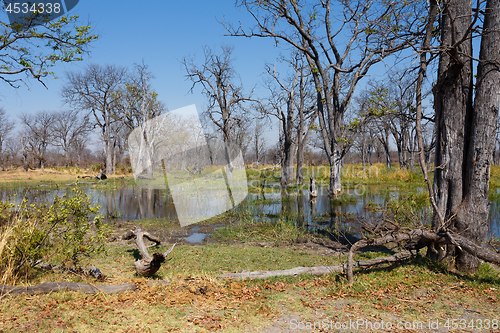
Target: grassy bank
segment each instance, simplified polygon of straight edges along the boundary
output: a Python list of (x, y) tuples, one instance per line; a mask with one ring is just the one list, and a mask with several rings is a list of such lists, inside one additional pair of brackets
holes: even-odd
[[(107, 275), (106, 284), (134, 282), (139, 290), (113, 295), (87, 295), (76, 292), (60, 292), (44, 295), (5, 297), (0, 300), (0, 331), (5, 332), (34, 331), (43, 332), (85, 332), (99, 330), (105, 332), (196, 332), (219, 331), (225, 332), (284, 331), (293, 328), (294, 323), (303, 322), (364, 320), (374, 322), (426, 323), (430, 320), (438, 320), (442, 328), (448, 319), (456, 318), (474, 322), (498, 319), (498, 308), (500, 304), (500, 278), (497, 272), (482, 264), (479, 274), (463, 275), (446, 272), (443, 267), (422, 258), (415, 258), (405, 263), (357, 273), (354, 285), (349, 286), (341, 273), (317, 277), (307, 275), (251, 281), (237, 281), (216, 279), (217, 274), (230, 271), (287, 269), (298, 266), (334, 265), (342, 262), (343, 256), (321, 256), (309, 253), (304, 245), (281, 247), (266, 247), (241, 244), (233, 245), (179, 246), (173, 252), (171, 258), (151, 280), (167, 280), (166, 284), (148, 285), (146, 279), (137, 279), (131, 265), (137, 256), (137, 250), (130, 244), (110, 244), (108, 254), (94, 258), (93, 263)], [(97, 282), (73, 275), (49, 274), (44, 273), (31, 282), (52, 281), (71, 281)], [(345, 332), (377, 331), (360, 327), (340, 331)], [(369, 258), (380, 254), (363, 254), (357, 258)], [(394, 332), (407, 332), (412, 330), (394, 330)]]
[[(364, 169), (361, 164), (349, 164), (344, 166), (342, 170), (342, 181), (347, 186), (350, 184), (365, 184), (370, 185), (383, 184), (396, 186), (398, 185), (405, 186), (413, 184), (417, 186), (425, 186), (423, 175), (417, 164), (414, 171), (407, 169), (401, 169), (395, 164), (389, 171), (384, 164), (377, 163), (372, 165), (367, 165)], [(69, 168), (45, 168), (45, 170), (30, 170), (25, 172), (20, 169), (0, 172), (0, 186), (15, 186), (31, 184), (37, 185), (46, 183), (59, 184), (78, 181), (83, 182), (89, 179), (84, 177), (93, 177), (98, 173), (87, 169), (71, 167)], [(274, 184), (280, 182), (281, 172), (280, 168), (273, 168), (269, 166), (263, 166), (259, 168), (247, 168), (247, 177), (250, 182), (250, 186), (259, 189), (264, 185)], [(328, 184), (329, 178), (329, 165), (321, 165), (319, 166), (305, 166), (303, 170), (304, 176), (305, 188), (309, 182), (309, 177), (314, 176), (319, 184)], [(490, 186), (494, 188), (500, 187), (500, 166), (494, 164), (491, 168), (491, 173)], [(129, 173), (119, 173), (116, 175), (108, 175), (109, 178), (107, 182), (119, 181), (133, 183), (133, 175)], [(296, 171), (294, 167), (294, 176)], [(432, 172), (430, 176), (432, 180)]]
[[(95, 265), (107, 276), (103, 282), (74, 273), (50, 272), (34, 268), (17, 280), (16, 285), (32, 285), (48, 281), (68, 281), (112, 285), (129, 282), (137, 284), (138, 290), (112, 295), (105, 294), (87, 295), (77, 292), (58, 292), (42, 295), (0, 297), (0, 332), (87, 332), (91, 331), (116, 332), (241, 332), (322, 331), (307, 329), (307, 325), (320, 324), (323, 331), (360, 332), (379, 331), (362, 326), (338, 330), (328, 325), (362, 321), (366, 323), (390, 323), (395, 326), (390, 332), (433, 331), (427, 327), (429, 321), (437, 322), (442, 331), (454, 330), (452, 325), (466, 323), (466, 329), (457, 331), (483, 331), (488, 320), (490, 332), (500, 332), (500, 272), (483, 263), (477, 274), (466, 274), (447, 271), (445, 267), (422, 257), (415, 257), (402, 263), (355, 271), (355, 283), (350, 286), (342, 273), (319, 276), (306, 275), (249, 281), (224, 280), (216, 277), (222, 273), (261, 270), (279, 270), (302, 266), (331, 266), (345, 263), (349, 240), (339, 238), (334, 230), (313, 231), (297, 222), (297, 216), (284, 215), (270, 221), (256, 222), (250, 213), (251, 203), (238, 211), (230, 211), (197, 225), (201, 229), (210, 225), (213, 233), (203, 245), (178, 244), (155, 276), (147, 279), (137, 277), (133, 265), (140, 255), (133, 241), (122, 241), (119, 237), (132, 223), (122, 222), (113, 224), (116, 232), (105, 253), (93, 255), (82, 262), (85, 266)], [(421, 175), (398, 169), (373, 171), (369, 174), (359, 166), (346, 166), (343, 180), (355, 184), (379, 185), (383, 188), (409, 183), (409, 190), (383, 208), (373, 204), (373, 209), (387, 209), (401, 220), (414, 217), (413, 211), (427, 205), (428, 197), (425, 191), (417, 192), (415, 188), (422, 185)], [(168, 250), (172, 242), (168, 235), (182, 230), (177, 222), (160, 219), (144, 219), (133, 223), (152, 231), (167, 230), (162, 239), (168, 239), (162, 247), (149, 249), (150, 253)], [(386, 256), (398, 250), (388, 247), (357, 254), (355, 260)], [(267, 182), (278, 180), (278, 175), (249, 170), (249, 177)], [(492, 171), (492, 187), (499, 185), (500, 168), (494, 167)], [(328, 179), (321, 175), (320, 169), (309, 168), (306, 174), (314, 173), (321, 184)], [(338, 198), (336, 204), (350, 203), (353, 197), (347, 195)], [(58, 178), (57, 182), (75, 181), (75, 174), (70, 178)], [(28, 183), (47, 180), (35, 178), (20, 180)], [(125, 184), (130, 178), (118, 179), (116, 184)], [(114, 184), (112, 177), (108, 184)]]

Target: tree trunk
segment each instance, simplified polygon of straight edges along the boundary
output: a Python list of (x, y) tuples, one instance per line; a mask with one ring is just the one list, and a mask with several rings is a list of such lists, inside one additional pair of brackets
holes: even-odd
[(340, 153), (336, 148), (334, 151), (334, 155), (329, 157), (330, 170), (330, 174), (329, 189), (330, 193), (328, 194), (335, 196), (341, 193), (341, 164)]
[(296, 179), (296, 183), (302, 185), (303, 183), (303, 177), (304, 157), (304, 143), (301, 139), (301, 143), (298, 144), (297, 149), (297, 162)]
[(365, 162), (365, 158), (366, 152), (365, 154), (366, 144), (366, 134), (363, 130), (362, 135), (362, 141), (361, 152), (362, 166), (364, 171), (366, 167)]
[[(486, 6), (485, 19), (480, 51), (473, 111), (471, 122), (467, 121), (466, 125), (471, 127), (467, 132), (470, 136), (470, 145), (466, 157), (466, 161), (464, 185), (464, 197), (457, 213), (456, 225), (457, 231), (478, 245), (483, 245), (488, 231), (488, 216), (489, 212), (488, 193), (490, 174), (490, 166), (492, 162), (496, 133), (496, 126), (500, 102), (500, 71), (498, 65), (500, 61), (500, 54), (498, 48), (500, 41), (500, 0), (489, 0)], [(456, 266), (460, 271), (477, 271), (478, 262), (477, 258), (458, 248)]]
[(134, 283), (129, 283), (113, 286), (92, 285), (83, 283), (65, 282), (45, 282), (38, 285), (27, 287), (13, 287), (0, 284), (0, 295), (18, 295), (25, 294), (29, 295), (50, 293), (63, 290), (78, 291), (82, 291), (89, 294), (95, 294), (99, 292), (104, 292), (110, 294), (126, 291), (132, 291), (137, 289)]
[[(456, 213), (463, 200), (464, 188), (464, 175), (468, 172), (466, 163), (471, 133), (473, 88), (472, 83), (472, 42), (470, 38), (453, 48), (450, 46), (463, 38), (471, 21), (472, 7), (472, 0), (450, 0), (444, 7), (441, 24), (442, 48), (449, 50), (440, 54), (438, 73), (438, 80), (434, 88), (436, 121), (436, 140), (435, 161), (436, 169), (434, 177), (435, 196), (438, 212), (434, 212), (432, 226), (434, 231), (439, 231), (445, 229), (445, 222), (449, 225), (450, 229), (459, 232), (464, 231), (462, 222), (457, 224)], [(440, 260), (447, 258), (450, 262), (455, 252), (454, 245), (442, 246), (434, 246), (428, 246), (428, 256)], [(462, 252), (462, 256), (469, 256), (469, 270), (474, 270), (474, 265), (477, 269), (477, 260)]]
[(290, 94), (287, 104), (287, 108), (286, 121), (284, 117), (282, 120), (283, 124), (284, 143), (283, 144), (283, 157), (281, 165), (282, 172), (281, 177), (281, 186), (286, 186), (290, 183), (293, 178), (293, 152), (294, 148), (293, 141), (293, 112), (294, 107), (293, 98)]

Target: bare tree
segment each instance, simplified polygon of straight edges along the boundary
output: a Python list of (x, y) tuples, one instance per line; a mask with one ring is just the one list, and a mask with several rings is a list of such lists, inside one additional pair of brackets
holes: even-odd
[(261, 120), (257, 119), (255, 122), (253, 129), (252, 138), (252, 146), (254, 154), (254, 163), (261, 164), (261, 162), (264, 156), (265, 146), (265, 141), (263, 137), (264, 132), (264, 128), (263, 124)]
[(5, 111), (1, 106), (0, 109), (0, 156), (3, 156), (3, 150), (4, 144), (8, 138), (10, 133), (14, 127), (14, 123), (8, 119), (8, 118)]
[(342, 2), (341, 8), (336, 8), (332, 11), (334, 5), (330, 0), (305, 3), (294, 1), (273, 0), (269, 1), (251, 0), (241, 0), (238, 4), (248, 10), (256, 22), (255, 28), (247, 31), (240, 26), (225, 25), (231, 36), (262, 37), (274, 38), (277, 42), (284, 42), (303, 53), (312, 71), (317, 92), (318, 115), (325, 149), (330, 165), (330, 194), (338, 194), (341, 190), (340, 173), (341, 161), (346, 152), (343, 128), (344, 115), (349, 106), (356, 87), (373, 65), (379, 63), (387, 57), (411, 46), (418, 37), (421, 26), (419, 13), (423, 8), (420, 2), (407, 2), (400, 4), (371, 1)]
[[(193, 58), (184, 58), (181, 63), (185, 68), (187, 78), (193, 82), (190, 92), (193, 92), (196, 85), (201, 85), (202, 89), (208, 100), (208, 105), (206, 110), (206, 114), (222, 133), (223, 140), (226, 146), (237, 139), (236, 132), (237, 128), (243, 129), (243, 124), (245, 120), (245, 110), (242, 106), (243, 103), (253, 101), (251, 98), (252, 92), (247, 95), (243, 93), (242, 85), (237, 83), (238, 78), (233, 66), (233, 60), (231, 56), (233, 51), (233, 47), (225, 45), (221, 47), (221, 54), (217, 54), (207, 47), (203, 47), (204, 55), (204, 62), (198, 66)], [(231, 165), (229, 165), (228, 172), (229, 177), (231, 173)], [(231, 160), (228, 155), (226, 159)]]
[(264, 112), (277, 118), (279, 122), (280, 134), (280, 144), (282, 153), (281, 166), (281, 185), (286, 187), (293, 179), (293, 164), (295, 156), (300, 157), (300, 161), (297, 160), (298, 179), (303, 180), (302, 174), (303, 156), (304, 146), (309, 135), (309, 131), (312, 124), (316, 118), (314, 99), (311, 87), (311, 80), (310, 73), (303, 57), (300, 53), (296, 52), (289, 59), (284, 60), (292, 70), (288, 77), (281, 78), (276, 69), (276, 65), (272, 66), (266, 65), (266, 71), (274, 80), (267, 84), (272, 96), (269, 98), (270, 110), (263, 109)]
[(25, 146), (34, 159), (38, 161), (38, 165), (43, 171), (46, 158), (47, 147), (50, 145), (53, 139), (53, 126), (55, 115), (53, 112), (41, 111), (33, 115), (23, 114), (19, 116), (24, 129)]
[(123, 109), (120, 104), (122, 102), (120, 91), (124, 83), (126, 72), (125, 68), (112, 65), (103, 66), (96, 64), (91, 64), (82, 73), (71, 72), (67, 73), (66, 77), (67, 83), (62, 92), (63, 97), (67, 103), (76, 108), (86, 112), (93, 117), (92, 123), (94, 127), (99, 128), (99, 134), (106, 158), (106, 174), (112, 174), (114, 165), (113, 160), (113, 154), (117, 141), (117, 134), (122, 123), (123, 114), (120, 113)]
[(66, 110), (54, 114), (53, 133), (53, 145), (62, 149), (64, 153), (66, 166), (69, 166), (70, 162), (70, 154), (72, 149), (78, 144), (87, 140), (86, 136), (91, 132), (93, 128), (91, 125), (90, 120), (88, 115), (84, 116), (82, 115), (80, 110), (74, 109), (72, 110)]

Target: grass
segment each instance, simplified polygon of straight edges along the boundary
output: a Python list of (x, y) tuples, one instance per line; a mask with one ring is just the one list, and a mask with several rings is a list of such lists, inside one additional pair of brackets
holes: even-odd
[(290, 216), (279, 216), (276, 221), (268, 221), (256, 222), (252, 219), (247, 219), (241, 220), (236, 223), (232, 223), (222, 228), (215, 231), (213, 238), (220, 242), (232, 243), (237, 242), (243, 243), (254, 242), (269, 242), (276, 245), (280, 245), (292, 243), (300, 239), (311, 236), (306, 228), (299, 226), (294, 218)]
[[(41, 332), (86, 332), (99, 330), (105, 332), (208, 332), (283, 331), (291, 328), (292, 320), (307, 323), (321, 322), (325, 320), (340, 323), (361, 319), (373, 322), (427, 323), (431, 320), (438, 320), (442, 329), (447, 319), (481, 320), (498, 320), (498, 309), (500, 305), (500, 276), (498, 271), (483, 263), (476, 274), (464, 274), (447, 271), (443, 265), (421, 257), (413, 258), (402, 263), (355, 271), (354, 285), (348, 284), (343, 274), (331, 274), (319, 277), (307, 275), (248, 281), (221, 280), (215, 277), (222, 273), (261, 270), (276, 270), (304, 266), (338, 265), (345, 262), (345, 254), (336, 251), (334, 255), (319, 255), (297, 240), (308, 240), (321, 244), (325, 239), (298, 225), (295, 216), (277, 216), (277, 222), (254, 222), (248, 204), (239, 211), (229, 211), (202, 224), (228, 223), (225, 227), (216, 230), (212, 237), (219, 243), (193, 246), (178, 245), (154, 277), (140, 280), (135, 274), (133, 263), (140, 256), (133, 242), (108, 244), (106, 253), (91, 257), (87, 263), (98, 267), (107, 277), (104, 282), (76, 275), (36, 270), (30, 272), (29, 280), (19, 281), (18, 285), (31, 285), (47, 281), (68, 281), (113, 284), (132, 282), (138, 286), (138, 290), (114, 295), (101, 294), (87, 295), (77, 292), (57, 292), (46, 295), (0, 297), (0, 332), (36, 331)], [(378, 178), (364, 179), (365, 174), (358, 165), (351, 170), (345, 168), (344, 181), (353, 183), (378, 184), (387, 189), (384, 195), (391, 196), (391, 186), (402, 184), (409, 189), (390, 201), (387, 208), (397, 215), (408, 209), (426, 207), (426, 192), (416, 192), (415, 187), (424, 185), (421, 176), (395, 168), (389, 172), (380, 166)], [(166, 228), (174, 231), (178, 224), (161, 219), (145, 219), (133, 222), (147, 228)], [(385, 252), (364, 252), (356, 256), (355, 260), (390, 255)], [(492, 187), (500, 185), (500, 167), (493, 166), (491, 181)], [(309, 168), (305, 174), (315, 173), (320, 182), (327, 182), (320, 168)], [(148, 286), (147, 280), (170, 280), (166, 285)], [(267, 181), (279, 179), (275, 173), (261, 177)], [(120, 186), (129, 180), (119, 178), (115, 184), (102, 186)], [(149, 248), (150, 252), (167, 250), (168, 246), (157, 248)], [(255, 170), (247, 170), (257, 179), (262, 174)], [(362, 328), (344, 331), (371, 331)], [(350, 201), (350, 197), (346, 196), (340, 200)]]
[[(355, 320), (418, 322), (426, 323), (430, 320), (438, 320), (443, 326), (447, 318), (497, 319), (500, 302), (500, 275), (484, 263), (477, 274), (455, 274), (446, 271), (444, 267), (424, 258), (415, 258), (401, 264), (355, 272), (355, 283), (350, 287), (342, 274), (332, 274), (319, 277), (307, 275), (247, 281), (220, 280), (214, 276), (227, 271), (284, 269), (298, 266), (331, 265), (341, 263), (337, 256), (320, 256), (302, 251), (295, 247), (267, 247), (240, 245), (177, 246), (170, 259), (151, 280), (162, 279), (171, 281), (167, 285), (148, 286), (145, 279), (136, 278), (131, 264), (136, 256), (133, 244), (115, 245), (109, 247), (108, 256), (101, 255), (92, 262), (108, 275), (106, 283), (134, 282), (139, 290), (113, 295), (102, 294), (88, 295), (76, 292), (60, 292), (44, 295), (5, 297), (0, 300), (0, 329), (4, 332), (35, 331), (65, 332), (70, 331), (83, 332), (99, 330), (106, 332), (204, 332), (213, 331), (232, 332), (280, 330), (289, 329), (293, 319), (304, 322), (313, 322), (325, 319), (340, 322)], [(78, 277), (51, 273), (38, 276), (38, 281), (85, 280)], [(382, 254), (375, 253), (358, 257), (368, 258)], [(370, 331), (362, 328), (358, 331)]]
[(331, 198), (331, 201), (333, 205), (343, 205), (347, 204), (356, 203), (357, 202), (357, 198), (354, 196), (350, 195), (346, 193), (343, 193), (339, 196)]

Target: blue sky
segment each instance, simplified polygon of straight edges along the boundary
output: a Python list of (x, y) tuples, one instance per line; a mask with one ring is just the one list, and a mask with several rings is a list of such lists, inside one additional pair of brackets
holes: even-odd
[[(185, 80), (185, 72), (180, 63), (183, 57), (195, 55), (200, 64), (203, 59), (202, 46), (206, 45), (217, 50), (221, 44), (234, 44), (235, 67), (241, 78), (245, 91), (249, 92), (255, 86), (262, 82), (261, 76), (266, 62), (273, 63), (282, 51), (276, 48), (271, 40), (242, 38), (224, 36), (226, 30), (218, 21), (226, 20), (236, 23), (241, 20), (249, 26), (253, 23), (247, 13), (235, 7), (233, 1), (147, 1), (106, 1), (82, 0), (70, 13), (79, 15), (82, 25), (89, 21), (100, 38), (91, 45), (91, 53), (81, 62), (59, 65), (54, 70), (59, 79), (46, 78), (45, 82), (49, 90), (34, 80), (29, 81), (30, 88), (13, 89), (2, 83), (0, 87), (0, 103), (10, 115), (14, 116), (20, 113), (32, 113), (42, 110), (58, 110), (64, 108), (60, 93), (65, 81), (64, 76), (65, 71), (79, 71), (84, 69), (88, 63), (113, 64), (130, 67), (135, 63), (145, 62), (156, 78), (153, 82), (153, 87), (159, 94), (159, 99), (163, 101), (170, 111), (194, 103), (200, 112), (205, 102), (200, 89), (195, 90), (194, 94), (188, 93), (191, 86), (190, 82)], [(257, 90), (261, 95), (266, 94), (261, 85)]]
[[(84, 61), (57, 65), (53, 70), (59, 79), (45, 78), (47, 89), (34, 80), (29, 81), (29, 88), (25, 87), (14, 89), (0, 81), (0, 104), (14, 120), (19, 113), (33, 113), (44, 110), (51, 111), (67, 108), (61, 98), (61, 91), (65, 81), (65, 71), (81, 71), (90, 63), (122, 65), (131, 69), (134, 63), (145, 62), (156, 77), (151, 84), (169, 110), (174, 110), (194, 103), (200, 113), (207, 101), (198, 88), (193, 94), (189, 93), (191, 82), (185, 80), (185, 72), (180, 62), (184, 56), (195, 56), (198, 63), (203, 61), (203, 48), (204, 44), (218, 51), (221, 44), (229, 44), (234, 46), (233, 56), (235, 69), (240, 76), (244, 89), (247, 93), (255, 87), (256, 91), (254, 96), (262, 98), (269, 94), (263, 85), (265, 63), (274, 64), (279, 56), (290, 54), (283, 48), (285, 43), (280, 43), (281, 48), (276, 48), (273, 40), (266, 38), (249, 38), (224, 36), (227, 32), (220, 22), (224, 20), (236, 24), (241, 21), (243, 27), (251, 27), (254, 23), (252, 18), (244, 9), (236, 8), (233, 0), (156, 1), (112, 1), (80, 0), (79, 4), (69, 13), (73, 15), (79, 15), (81, 24), (90, 23), (99, 39), (92, 43), (89, 54)], [(268, 148), (277, 141), (277, 125), (268, 127)], [(369, 71), (376, 79), (384, 75), (383, 65), (379, 64)], [(358, 93), (363, 89), (364, 81), (356, 87)], [(394, 59), (389, 57), (386, 61), (389, 66)], [(1, 15), (0, 20), (6, 20), (6, 13)]]

